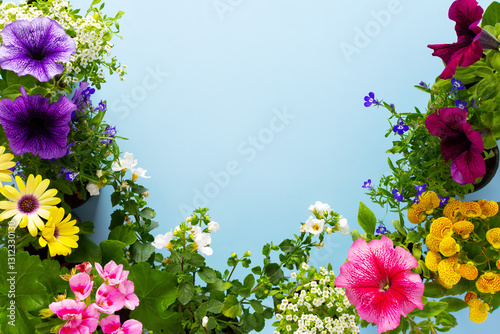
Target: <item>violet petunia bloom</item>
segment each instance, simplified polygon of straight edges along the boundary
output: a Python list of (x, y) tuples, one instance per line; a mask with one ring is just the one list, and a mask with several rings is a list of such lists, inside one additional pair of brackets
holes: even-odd
[(452, 160), (451, 171), (451, 175), (455, 181), (461, 184), (474, 183), (477, 177), (481, 177), (486, 173), (486, 169), (484, 159), (481, 154), (484, 149), (484, 145), (481, 134), (478, 131), (472, 130), (471, 125), (466, 122), (467, 113), (464, 109), (456, 108), (443, 108), (427, 117), (426, 122), (426, 127), (431, 134), (441, 138), (441, 148), (443, 156), (446, 161)]
[(49, 98), (45, 98), (41, 95), (27, 95), (23, 86), (20, 90), (22, 94), (13, 101), (9, 99), (4, 99), (0, 101), (0, 122), (4, 129), (9, 142), (9, 146), (15, 155), (20, 155), (29, 152), (34, 155), (38, 154), (43, 159), (51, 159), (60, 158), (67, 154), (67, 137), (70, 131), (69, 123), (72, 112), (77, 108), (67, 97), (61, 95), (57, 102), (50, 103)]
[(360, 317), (369, 322), (375, 323), (380, 333), (396, 328), (400, 322), (400, 315), (405, 316), (415, 308), (424, 309), (422, 300), (424, 289), (424, 284), (418, 274), (413, 273), (411, 269), (420, 266), (410, 252), (401, 247), (394, 248), (392, 240), (382, 235), (381, 240), (373, 240), (368, 243), (362, 238), (355, 240), (348, 252), (348, 261), (340, 267), (340, 274), (335, 281), (335, 286), (346, 289), (346, 295), (350, 302), (355, 305)]
[(76, 46), (74, 41), (57, 22), (46, 17), (38, 17), (30, 22), (25, 20), (17, 20), (7, 25), (0, 33), (4, 44), (0, 48), (0, 68), (12, 71), (18, 74), (19, 76), (30, 75), (42, 82), (48, 81), (56, 75), (63, 73), (63, 64), (60, 62), (69, 62), (72, 53), (76, 53)]

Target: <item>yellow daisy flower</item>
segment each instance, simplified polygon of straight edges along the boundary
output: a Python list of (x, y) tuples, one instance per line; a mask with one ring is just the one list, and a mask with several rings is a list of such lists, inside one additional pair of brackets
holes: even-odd
[(8, 169), (13, 167), (17, 164), (11, 160), (15, 159), (14, 158), (14, 155), (10, 153), (3, 153), (5, 152), (5, 148), (4, 146), (0, 146), (0, 186), (2, 186), (2, 181), (5, 182), (10, 182), (12, 181), (12, 177), (13, 171), (12, 171)]
[(57, 193), (57, 189), (51, 189), (47, 190), (50, 182), (48, 179), (43, 180), (39, 174), (36, 177), (30, 174), (25, 185), (22, 179), (18, 175), (15, 179), (19, 190), (9, 185), (4, 186), (0, 191), (9, 201), (0, 201), (0, 209), (4, 210), (0, 215), (0, 222), (13, 216), (12, 220), (22, 228), (27, 227), (31, 236), (37, 236), (38, 229), (43, 230), (44, 224), (40, 217), (48, 219), (50, 214), (49, 209), (61, 201), (58, 197), (54, 197)]
[(68, 214), (66, 218), (64, 218), (65, 212), (63, 208), (53, 207), (50, 211), (50, 216), (42, 231), (42, 236), (39, 238), (39, 242), (42, 247), (48, 245), (51, 258), (57, 255), (69, 255), (71, 252), (71, 248), (77, 248), (78, 246), (77, 242), (79, 238), (77, 234), (79, 232), (79, 228), (75, 225), (77, 220), (71, 220), (71, 214)]

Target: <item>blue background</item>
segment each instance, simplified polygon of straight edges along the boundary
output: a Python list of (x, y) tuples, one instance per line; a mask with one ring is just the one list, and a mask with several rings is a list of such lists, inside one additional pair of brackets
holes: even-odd
[[(221, 229), (212, 236), (213, 255), (207, 258), (208, 264), (222, 271), (230, 254), (251, 251), (254, 266), (261, 263), (260, 246), (271, 241), (276, 243), (299, 232), (300, 226), (309, 216), (308, 207), (316, 201), (325, 202), (348, 219), (351, 229), (357, 228), (358, 202), (363, 201), (382, 219), (386, 210), (370, 203), (361, 186), (370, 177), (375, 184), (383, 173), (389, 173), (385, 151), (389, 148), (391, 138), (383, 138), (388, 128), (387, 110), (363, 107), (363, 97), (373, 90), (377, 98), (396, 105), (398, 112), (410, 111), (416, 106), (425, 109), (428, 96), (414, 88), (421, 80), (431, 84), (443, 68), (441, 60), (432, 56), (426, 44), (455, 43), (454, 23), (447, 18), (450, 1), (373, 0), (339, 1), (257, 0), (108, 1), (103, 12), (113, 16), (119, 9), (125, 12), (120, 24), (124, 40), (116, 39), (112, 53), (127, 67), (128, 75), (124, 83), (112, 76), (94, 98), (108, 100), (107, 122), (116, 126), (120, 135), (130, 139), (119, 143), (123, 152), (132, 152), (152, 178), (141, 182), (150, 189), (149, 203), (156, 211), (160, 226), (155, 232), (164, 234), (183, 221), (194, 207), (209, 206), (212, 219), (220, 223)], [(310, 263), (316, 266), (332, 263), (336, 274), (346, 258), (352, 239), (336, 233), (326, 238), (325, 247), (313, 253)], [(107, 237), (110, 214), (113, 210), (109, 202), (110, 189), (78, 210), (80, 215), (95, 222), (97, 233), (94, 239), (99, 242)], [(452, 333), (466, 333), (471, 330), (492, 331), (496, 316), (491, 315), (483, 324), (472, 324), (467, 309), (458, 313), (459, 326)], [(468, 197), (472, 199), (486, 198), (498, 201), (498, 175), (485, 189)], [(85, 9), (91, 1), (78, 1), (71, 3)], [(376, 327), (361, 330), (361, 333), (376, 333)], [(239, 269), (237, 274), (243, 278), (248, 271)], [(263, 333), (273, 333), (269, 322)], [(489, 1), (478, 1), (484, 9)], [(393, 217), (387, 216), (388, 227)]]

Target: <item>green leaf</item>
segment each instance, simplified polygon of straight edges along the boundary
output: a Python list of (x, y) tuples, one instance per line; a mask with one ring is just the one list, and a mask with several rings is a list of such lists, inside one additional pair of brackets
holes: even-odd
[(214, 283), (217, 277), (216, 274), (216, 272), (212, 269), (208, 267), (206, 267), (201, 270), (201, 271), (197, 272), (201, 279), (207, 283)]
[(140, 185), (136, 185), (138, 186), (132, 186), (131, 190), (133, 190), (131, 191), (137, 194), (142, 194), (148, 191), (148, 189)]
[(375, 230), (377, 221), (375, 216), (373, 212), (362, 202), (359, 203), (358, 218), (358, 224), (362, 227), (365, 232), (371, 234), (375, 234)]
[(285, 239), (284, 241), (280, 243), (279, 248), (285, 253), (289, 253), (293, 251), (295, 247), (294, 246), (292, 240), (289, 239)]
[(44, 268), (43, 275), (40, 275), (39, 282), (43, 284), (47, 290), (48, 294), (54, 296), (57, 294), (63, 294), (68, 288), (68, 283), (62, 279), (61, 279), (60, 275), (66, 274), (68, 271), (65, 267), (60, 271), (60, 263), (56, 260), (52, 260), (46, 259), (41, 262)]
[(206, 316), (208, 307), (207, 303), (203, 303), (198, 306), (199, 307), (195, 310), (194, 315), (196, 321), (201, 322), (203, 318), (204, 317)]
[(121, 193), (116, 191), (112, 193), (111, 198), (111, 203), (113, 207), (119, 204), (121, 199)]
[(111, 222), (109, 228), (111, 230), (116, 227), (119, 226), (123, 225), (125, 217), (125, 215), (123, 211), (121, 210), (115, 210), (111, 215)]
[(2, 99), (4, 99), (8, 98), (12, 100), (13, 100), (17, 97), (22, 95), (21, 94), (20, 90), (19, 90), (22, 86), (18, 84), (14, 84), (7, 87), (7, 88), (2, 91), (1, 95)]
[(130, 227), (125, 225), (121, 225), (112, 229), (109, 234), (108, 239), (112, 240), (116, 240), (121, 242), (125, 245), (130, 245), (134, 243), (137, 239), (136, 232)]
[(424, 306), (423, 310), (419, 310), (411, 312), (411, 314), (417, 316), (421, 318), (428, 318), (433, 317), (439, 314), (444, 311), (445, 311), (448, 306), (449, 305), (445, 302), (437, 301), (428, 301)]
[(235, 295), (228, 295), (225, 299), (222, 311), (223, 315), (224, 315), (229, 318), (235, 318), (242, 314), (242, 307)]
[(268, 275), (270, 282), (274, 285), (278, 285), (280, 281), (284, 276), (283, 270), (280, 267), (277, 263), (270, 263), (270, 264), (266, 266), (264, 271), (267, 277)]
[(445, 289), (439, 283), (435, 282), (425, 282), (424, 297), (439, 298), (445, 295)]
[(150, 208), (144, 208), (139, 212), (140, 216), (146, 219), (151, 219), (155, 218), (156, 214), (154, 210)]
[(445, 298), (440, 299), (441, 302), (445, 302), (449, 305), (448, 306), (446, 310), (448, 312), (456, 312), (465, 308), (469, 305), (463, 300), (458, 298), (452, 297), (447, 297)]
[(487, 25), (495, 26), (497, 24), (496, 23), (500, 22), (500, 3), (493, 1), (488, 7), (484, 13), (481, 23), (482, 28), (483, 27)]
[(143, 244), (138, 241), (132, 245), (132, 260), (138, 263), (147, 261), (152, 254), (154, 253), (155, 249), (151, 244)]
[(124, 264), (128, 268), (128, 261), (124, 257), (124, 244), (116, 240), (105, 240), (100, 243), (100, 246), (102, 257), (101, 263), (107, 263), (112, 260), (119, 264)]
[(80, 229), (79, 234), (94, 234), (94, 224), (92, 221), (78, 222), (77, 220), (76, 226)]
[(355, 241), (360, 238), (362, 238), (362, 237), (357, 229), (354, 229), (351, 233), (351, 237), (353, 241)]
[(209, 290), (224, 291), (230, 288), (233, 285), (229, 282), (227, 282), (220, 280), (222, 279), (217, 278), (214, 283), (208, 285), (208, 288)]
[(71, 263), (75, 263), (90, 262), (92, 263), (97, 262), (101, 262), (101, 253), (100, 248), (86, 235), (80, 235), (78, 242), (78, 248), (74, 249), (71, 254), (65, 257), (65, 260)]
[(7, 85), (11, 86), (9, 85), (19, 84), (20, 79), (18, 75), (14, 72), (10, 71), (6, 71), (6, 77)]
[(263, 312), (263, 308), (262, 303), (256, 300), (250, 300), (249, 302), (252, 308), (258, 313), (262, 313)]
[(134, 282), (134, 292), (140, 300), (140, 304), (131, 312), (130, 317), (142, 322), (145, 328), (160, 333), (163, 328), (171, 328), (166, 324), (170, 321), (173, 324), (177, 323), (179, 319), (171, 312), (167, 310), (170, 305), (175, 302), (177, 295), (177, 290), (176, 286), (177, 280), (175, 274), (173, 274), (151, 268), (148, 263), (139, 263), (131, 267), (129, 274), (128, 279)]
[(251, 274), (250, 274), (246, 276), (243, 283), (244, 287), (251, 289), (255, 284), (255, 279), (253, 275)]
[(116, 14), (116, 15), (114, 19), (117, 20), (121, 18), (125, 13), (126, 12), (120, 11)]
[(190, 302), (194, 295), (194, 287), (192, 283), (190, 282), (183, 282), (179, 285), (177, 293), (177, 297), (178, 301), (184, 305), (185, 305)]
[(207, 311), (216, 314), (221, 312), (223, 307), (223, 303), (219, 301), (214, 299), (209, 299), (207, 307), (208, 305)]
[(392, 222), (393, 227), (400, 233), (404, 236), (408, 235), (407, 234), (406, 229), (404, 227), (404, 223), (402, 223), (402, 221), (398, 219), (394, 219)]

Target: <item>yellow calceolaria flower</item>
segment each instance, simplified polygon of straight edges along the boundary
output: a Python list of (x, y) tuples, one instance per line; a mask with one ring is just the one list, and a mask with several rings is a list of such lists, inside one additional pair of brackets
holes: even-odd
[(473, 201), (468, 201), (461, 204), (460, 208), (460, 212), (462, 216), (470, 218), (473, 218), (481, 216), (482, 212), (481, 207), (477, 202)]
[(500, 228), (495, 228), (488, 230), (488, 232), (486, 234), (487, 241), (496, 249), (500, 249)]
[(455, 239), (451, 237), (444, 237), (441, 241), (439, 245), (439, 250), (441, 254), (445, 256), (450, 257), (454, 255), (460, 251), (460, 246), (457, 244)]
[(430, 229), (430, 234), (431, 234), (435, 237), (441, 239), (445, 237), (450, 237), (453, 233), (453, 225), (449, 218), (444, 217), (440, 217), (432, 222)]
[(474, 229), (474, 225), (469, 221), (465, 220), (461, 220), (453, 224), (453, 228), (457, 234), (458, 234), (464, 239), (465, 239), (469, 238), (470, 234)]
[(422, 208), (419, 207), (417, 203), (414, 203), (410, 209), (408, 211), (408, 215), (407, 213), (408, 219), (409, 221), (414, 224), (419, 224), (423, 222), (427, 216)]
[(487, 201), (484, 199), (482, 199), (478, 201), (479, 206), (480, 205), (482, 212), (480, 218), (484, 219), (495, 216), (498, 212), (499, 208), (498, 204), (494, 201)]
[(426, 244), (429, 248), (431, 250), (435, 252), (439, 252), (439, 245), (442, 239), (440, 238), (438, 238), (431, 234), (428, 234), (426, 238)]
[(419, 197), (420, 200), (418, 204), (419, 208), (423, 209), (427, 214), (431, 214), (435, 208), (436, 208), (440, 206), (440, 200), (438, 196), (435, 192), (431, 191), (427, 191)]
[(430, 271), (437, 272), (438, 270), (438, 265), (439, 263), (442, 259), (441, 253), (431, 250), (427, 252), (425, 259), (425, 264)]
[(441, 279), (441, 277), (438, 277), (438, 281), (441, 285), (442, 286), (447, 289), (449, 289), (453, 288), (453, 285), (448, 284)]
[(78, 246), (77, 242), (80, 238), (77, 234), (80, 230), (77, 226), (73, 226), (76, 224), (76, 220), (71, 220), (71, 214), (68, 214), (64, 219), (65, 212), (63, 208), (53, 207), (50, 211), (50, 216), (42, 231), (42, 235), (39, 239), (39, 242), (42, 247), (48, 246), (51, 258), (57, 255), (69, 255), (71, 252), (71, 248), (77, 248)]
[(460, 208), (463, 202), (459, 200), (454, 200), (450, 199), (449, 203), (446, 205), (443, 212), (444, 216), (451, 220), (453, 222), (457, 221), (457, 219), (460, 213)]
[(478, 270), (474, 264), (474, 263), (470, 261), (466, 264), (462, 264), (460, 267), (459, 272), (461, 276), (468, 280), (475, 280), (478, 276)]
[(493, 294), (499, 291), (500, 291), (500, 275), (497, 274), (492, 272), (486, 272), (486, 273), (480, 276), (476, 283), (476, 286), (479, 291), (483, 293), (491, 293)]
[(471, 299), (468, 304), (469, 304), (469, 316), (470, 320), (476, 323), (480, 323), (485, 321), (487, 318), (490, 308), (488, 304), (483, 302), (478, 299)]
[(12, 177), (13, 171), (8, 169), (13, 167), (17, 164), (11, 160), (15, 159), (14, 158), (14, 155), (10, 153), (3, 153), (5, 152), (5, 148), (4, 146), (0, 146), (0, 186), (2, 186), (2, 181), (5, 182), (10, 182), (12, 181)]
[(500, 269), (500, 260), (497, 260), (496, 265), (497, 268)]
[(446, 284), (451, 286), (455, 285), (460, 281), (461, 277), (459, 270), (460, 266), (458, 263), (458, 257), (454, 256), (443, 260), (439, 262), (438, 267), (438, 273), (441, 280)]
[(467, 292), (464, 298), (464, 301), (468, 304), (469, 304), (469, 300), (470, 301), (473, 299), (477, 299), (477, 294), (475, 292), (471, 291), (470, 291), (468, 292)]

